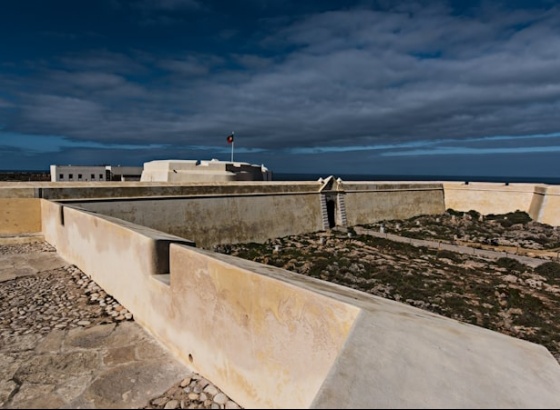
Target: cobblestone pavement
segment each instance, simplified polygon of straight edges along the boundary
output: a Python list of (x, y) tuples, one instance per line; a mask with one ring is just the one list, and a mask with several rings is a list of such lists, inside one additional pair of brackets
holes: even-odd
[(0, 408), (240, 408), (214, 385), (176, 360), (152, 337), (133, 321), (133, 315), (77, 268), (58, 257), (54, 248), (43, 241), (33, 243), (0, 245)]

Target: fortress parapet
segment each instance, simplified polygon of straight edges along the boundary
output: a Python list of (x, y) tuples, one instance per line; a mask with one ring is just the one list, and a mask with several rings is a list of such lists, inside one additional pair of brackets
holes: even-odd
[(145, 162), (141, 178), (141, 182), (217, 182), (240, 181), (268, 181), (272, 180), (272, 173), (263, 165), (257, 165), (241, 162), (233, 162), (221, 161), (213, 159), (209, 161), (187, 160), (164, 160)]

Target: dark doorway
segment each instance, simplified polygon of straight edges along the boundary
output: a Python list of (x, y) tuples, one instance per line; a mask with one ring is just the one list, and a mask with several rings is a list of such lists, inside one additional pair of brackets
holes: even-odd
[(328, 218), (329, 228), (333, 228), (336, 224), (335, 219), (335, 201), (333, 200), (327, 200), (327, 214)]

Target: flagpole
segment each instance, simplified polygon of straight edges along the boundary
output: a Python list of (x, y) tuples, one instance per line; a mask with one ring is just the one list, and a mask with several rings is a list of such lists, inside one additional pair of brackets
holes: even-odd
[[(234, 146), (234, 138), (232, 141), (231, 157), (231, 161), (233, 164), (233, 160)], [(231, 135), (234, 136), (234, 132), (232, 131)]]

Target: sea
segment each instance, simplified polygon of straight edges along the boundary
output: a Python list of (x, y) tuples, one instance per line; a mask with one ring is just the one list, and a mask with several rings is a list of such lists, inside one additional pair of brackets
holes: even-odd
[[(535, 183), (553, 185), (560, 185), (560, 177), (514, 177), (510, 176), (506, 177), (502, 176), (460, 176), (438, 175), (389, 175), (367, 174), (332, 174), (335, 178), (339, 178), (348, 181), (392, 181), (396, 182), (405, 181), (448, 181), (471, 182), (485, 182), (508, 183)], [(330, 176), (331, 174), (305, 173), (273, 173), (273, 181), (311, 181)]]
[[(405, 181), (442, 181), (477, 182), (516, 183), (535, 183), (553, 185), (560, 185), (560, 177), (548, 177), (502, 176), (475, 176), (425, 175), (392, 175), (370, 174), (339, 174), (317, 173), (287, 173), (273, 172), (272, 177), (273, 181), (317, 181), (320, 177), (324, 179), (331, 175), (337, 178), (348, 181), (392, 181), (396, 182)], [(42, 174), (49, 174), (49, 171), (39, 170), (0, 170), (0, 181), (2, 176), (12, 176), (18, 173), (22, 180), (29, 180), (25, 176), (34, 177), (42, 176)]]

